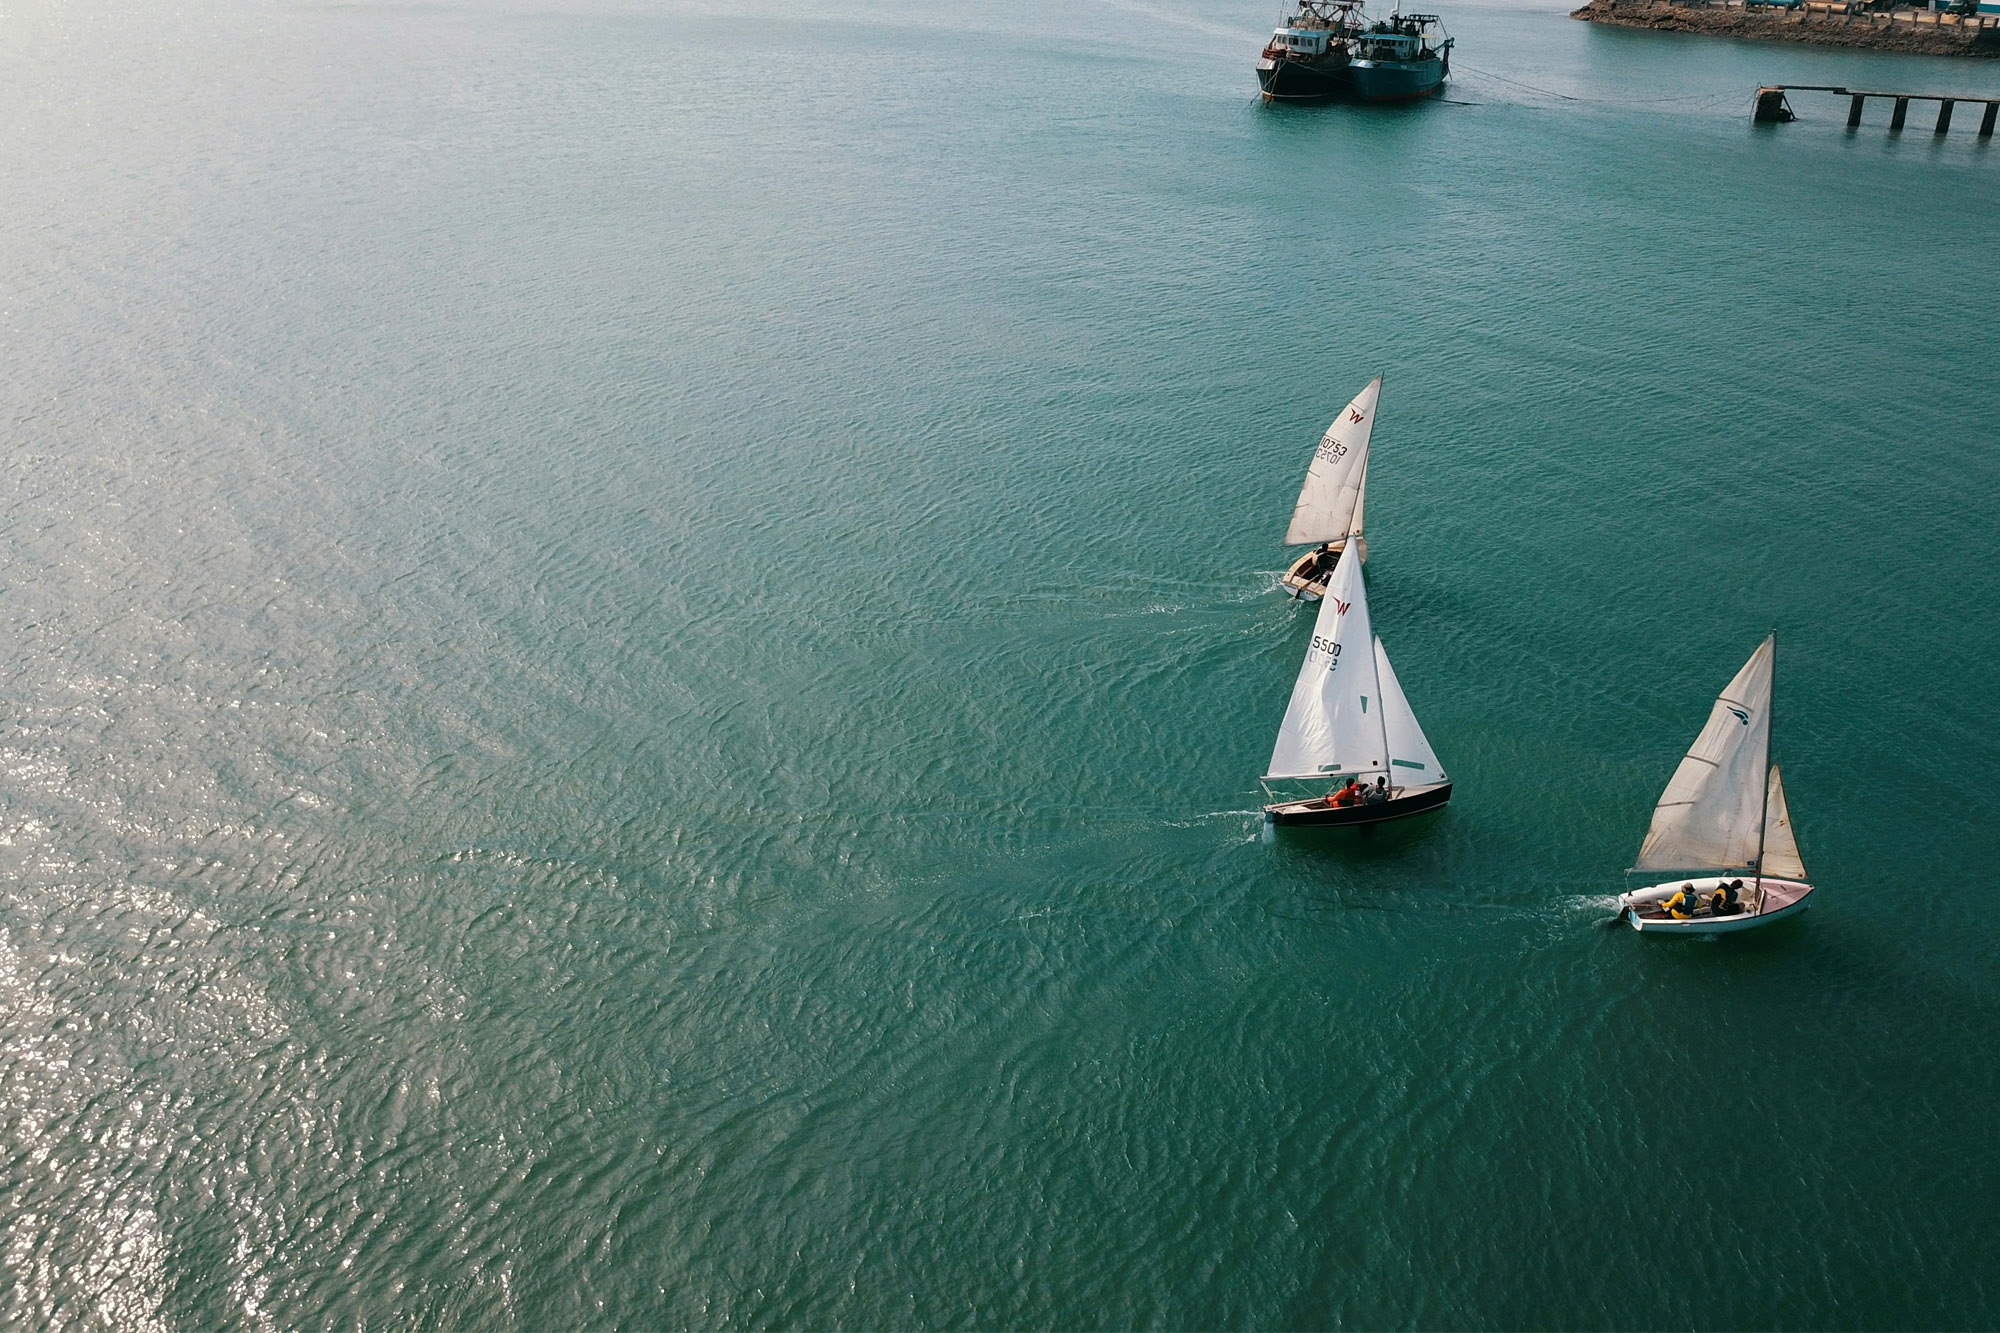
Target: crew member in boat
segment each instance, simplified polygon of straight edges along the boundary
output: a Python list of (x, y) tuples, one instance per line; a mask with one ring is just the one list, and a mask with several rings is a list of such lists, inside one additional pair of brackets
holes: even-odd
[(1335, 549), (1330, 541), (1321, 547), (1316, 560), (1307, 576), (1307, 583), (1323, 583), (1330, 578), (1340, 558), (1340, 552)]
[(1355, 777), (1350, 776), (1343, 786), (1328, 794), (1327, 800), (1330, 805), (1341, 808), (1349, 807), (1359, 804), (1364, 799), (1364, 794)]
[(1389, 792), (1386, 777), (1378, 777), (1375, 786), (1366, 790), (1364, 797), (1364, 803), (1372, 805), (1385, 804), (1389, 799)]
[(1734, 880), (1718, 887), (1709, 897), (1709, 906), (1712, 915), (1719, 916), (1735, 915), (1741, 910), (1738, 898), (1742, 888), (1742, 881)]
[(1673, 919), (1681, 920), (1691, 919), (1699, 909), (1699, 897), (1692, 883), (1688, 882), (1661, 905)]

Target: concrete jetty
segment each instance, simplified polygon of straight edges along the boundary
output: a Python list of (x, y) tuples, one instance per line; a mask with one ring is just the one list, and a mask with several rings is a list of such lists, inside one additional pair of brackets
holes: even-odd
[(1949, 133), (1955, 107), (1961, 102), (1984, 109), (1977, 132), (1979, 138), (1992, 138), (2000, 115), (2000, 99), (1941, 94), (1851, 90), (1845, 86), (1823, 85), (1772, 85), (1758, 88), (1753, 103), (1753, 120), (1759, 123), (1789, 123), (1797, 118), (1789, 105), (1787, 94), (1795, 92), (1823, 92), (1850, 99), (1846, 123), (1848, 129), (1860, 127), (1866, 104), (1871, 99), (1892, 103), (1889, 131), (1898, 134), (1904, 129), (1911, 102), (1934, 102), (1939, 105), (1934, 131), (1937, 136)]

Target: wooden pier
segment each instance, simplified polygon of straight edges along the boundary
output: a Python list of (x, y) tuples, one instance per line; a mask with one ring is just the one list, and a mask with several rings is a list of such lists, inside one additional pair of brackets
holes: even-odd
[(1889, 129), (1891, 133), (1902, 133), (1911, 102), (1937, 102), (1939, 107), (1934, 133), (1939, 136), (1948, 133), (1956, 104), (1961, 102), (1984, 106), (1978, 138), (1992, 138), (2000, 112), (2000, 98), (1970, 97), (1949, 95), (1852, 90), (1843, 86), (1820, 85), (1777, 85), (1758, 88), (1754, 102), (1753, 121), (1757, 123), (1786, 123), (1796, 119), (1786, 99), (1787, 92), (1823, 92), (1851, 98), (1846, 126), (1853, 130), (1860, 125), (1865, 104), (1871, 98), (1893, 101)]

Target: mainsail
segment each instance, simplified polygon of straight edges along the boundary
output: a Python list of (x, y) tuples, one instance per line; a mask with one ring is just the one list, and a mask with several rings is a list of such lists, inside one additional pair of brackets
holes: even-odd
[[(1708, 722), (1681, 763), (1660, 799), (1634, 870), (1750, 869), (1754, 867), (1762, 844), (1769, 850), (1765, 816), (1775, 636), (1766, 639), (1717, 699)], [(1795, 843), (1788, 854), (1797, 860)]]
[(1315, 629), (1265, 776), (1267, 780), (1379, 774), (1388, 772), (1383, 701), (1360, 561), (1341, 560), (1320, 606)]
[(1383, 376), (1378, 375), (1346, 406), (1324, 434), (1310, 466), (1285, 539), (1287, 545), (1332, 542), (1342, 547), (1351, 534), (1359, 539), (1369, 443)]
[(1403, 692), (1387, 657), (1381, 640), (1378, 636), (1373, 643), (1390, 764), (1392, 786), (1417, 786), (1443, 782), (1446, 777)]

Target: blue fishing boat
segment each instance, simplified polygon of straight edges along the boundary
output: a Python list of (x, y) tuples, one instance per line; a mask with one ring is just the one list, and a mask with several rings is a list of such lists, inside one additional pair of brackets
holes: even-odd
[(1429, 14), (1393, 14), (1388, 19), (1369, 26), (1367, 30), (1349, 40), (1350, 56), (1346, 71), (1355, 99), (1368, 102), (1410, 101), (1429, 97), (1440, 92), (1449, 73), (1449, 55), (1454, 40), (1444, 33), (1438, 16)]

